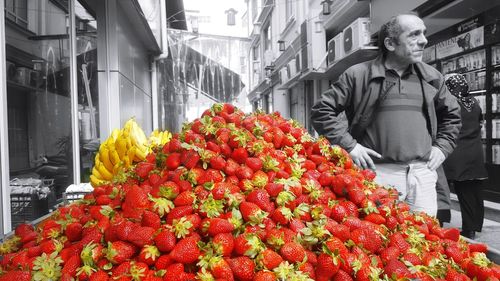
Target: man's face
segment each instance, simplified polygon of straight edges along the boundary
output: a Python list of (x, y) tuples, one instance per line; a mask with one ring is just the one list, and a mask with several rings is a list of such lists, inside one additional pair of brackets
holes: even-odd
[(398, 20), (402, 31), (398, 38), (398, 42), (394, 42), (392, 54), (402, 63), (409, 64), (422, 61), (423, 51), (428, 41), (425, 36), (426, 27), (421, 19), (416, 16), (410, 15), (401, 15)]

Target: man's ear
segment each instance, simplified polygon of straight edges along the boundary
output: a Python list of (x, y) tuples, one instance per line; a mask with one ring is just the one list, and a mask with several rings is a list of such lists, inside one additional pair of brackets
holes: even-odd
[(387, 50), (389, 51), (393, 51), (395, 50), (394, 41), (394, 40), (388, 37), (387, 36), (384, 40), (384, 44)]

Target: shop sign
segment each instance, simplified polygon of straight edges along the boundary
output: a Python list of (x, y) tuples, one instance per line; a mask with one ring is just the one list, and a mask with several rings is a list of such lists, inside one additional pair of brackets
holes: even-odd
[(428, 47), (424, 49), (423, 56), (422, 60), (425, 62), (431, 62), (435, 60), (436, 60), (436, 49), (435, 45)]
[(436, 44), (436, 58), (439, 59), (453, 55), (470, 49), (484, 45), (484, 26), (482, 26), (477, 28), (443, 41)]

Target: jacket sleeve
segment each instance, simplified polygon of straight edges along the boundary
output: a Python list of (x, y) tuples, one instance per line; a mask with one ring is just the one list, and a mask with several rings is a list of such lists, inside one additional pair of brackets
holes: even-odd
[(345, 71), (339, 78), (331, 87), (331, 88), (323, 93), (320, 100), (313, 106), (311, 114), (312, 125), (319, 135), (323, 135), (329, 140), (331, 144), (335, 144), (340, 146), (350, 152), (355, 146), (357, 142), (350, 134), (348, 128), (348, 121), (345, 111), (346, 107), (350, 107), (353, 88), (352, 77)]
[(437, 121), (437, 133), (434, 145), (441, 149), (441, 150), (447, 158), (456, 146), (456, 142), (462, 125), (461, 118), (460, 107), (456, 99), (448, 90), (444, 83), (444, 79), (441, 79), (437, 97), (435, 101)]

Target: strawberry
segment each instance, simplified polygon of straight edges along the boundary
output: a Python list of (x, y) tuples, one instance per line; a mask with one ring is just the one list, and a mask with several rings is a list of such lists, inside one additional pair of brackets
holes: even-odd
[(221, 156), (215, 156), (211, 158), (209, 162), (210, 163), (210, 167), (217, 170), (224, 170), (225, 167), (227, 163), (225, 159)]
[(171, 251), (174, 247), (176, 242), (176, 238), (174, 233), (172, 231), (165, 229), (163, 229), (154, 239), (155, 244), (159, 250), (160, 251), (164, 253), (167, 253)]
[(302, 245), (298, 243), (294, 242), (288, 242), (283, 245), (280, 250), (280, 253), (283, 258), (291, 263), (302, 262), (306, 256), (305, 251)]
[(410, 277), (411, 276), (411, 272), (410, 271), (402, 262), (397, 259), (392, 259), (387, 262), (387, 263), (384, 268), (384, 271), (386, 275), (390, 277), (395, 276), (398, 278)]
[(229, 260), (229, 264), (232, 270), (234, 275), (238, 280), (245, 281), (252, 281), (254, 276), (255, 265), (253, 261), (248, 257), (244, 256), (240, 256)]
[(471, 253), (476, 252), (478, 252), (487, 253), (488, 249), (488, 246), (486, 244), (480, 243), (472, 243), (468, 245)]
[(170, 253), (171, 258), (175, 261), (180, 263), (187, 264), (195, 262), (201, 254), (200, 250), (197, 245), (198, 239), (197, 237), (191, 237), (193, 236), (181, 239), (174, 247)]
[(150, 266), (154, 265), (156, 261), (161, 254), (157, 247), (155, 246), (145, 245), (141, 250), (138, 257), (138, 261), (142, 262)]
[(233, 231), (234, 227), (232, 223), (225, 219), (217, 218), (211, 218), (209, 222), (208, 233), (210, 236), (214, 236), (220, 233), (229, 233)]
[(443, 229), (444, 233), (443, 232), (444, 238), (457, 242), (460, 237), (460, 233), (459, 229), (455, 228), (446, 228), (448, 229)]
[(275, 281), (277, 280), (276, 275), (272, 272), (262, 270), (255, 273), (253, 281)]
[(75, 255), (71, 257), (70, 257), (67, 262), (66, 261), (61, 271), (61, 274), (64, 275), (66, 274), (70, 276), (75, 276), (77, 271), (81, 264), (81, 260), (80, 257), (81, 256)]
[(229, 257), (231, 254), (233, 250), (234, 246), (234, 238), (232, 234), (230, 233), (219, 233), (214, 236), (212, 241), (214, 245), (218, 246), (219, 252), (220, 254), (225, 257)]
[(13, 270), (12, 271), (8, 271), (4, 274), (0, 276), (0, 281), (14, 281), (12, 280), (19, 281), (30, 281), (31, 279), (31, 274), (29, 271), (25, 271)]
[(192, 150), (187, 150), (181, 153), (181, 162), (185, 168), (186, 167), (187, 169), (191, 169), (195, 167), (200, 159), (200, 157), (198, 153), (196, 151)]
[(168, 169), (173, 170), (177, 169), (180, 166), (181, 162), (181, 154), (176, 152), (175, 152), (168, 155), (165, 161), (165, 164)]
[(147, 210), (146, 209), (143, 213), (143, 215), (141, 223), (142, 226), (146, 226), (156, 229), (160, 228), (161, 224), (161, 221), (159, 215), (154, 212)]
[(325, 279), (322, 280), (328, 280), (332, 277), (339, 271), (341, 261), (325, 253), (321, 253), (317, 258), (317, 263), (315, 272), (317, 277), (321, 277)]
[(166, 269), (171, 263), (172, 265), (172, 257), (171, 259), (170, 255), (160, 255), (162, 256), (158, 257), (155, 263), (155, 268), (158, 270)]
[(234, 280), (234, 278), (233, 273), (229, 264), (227, 261), (219, 257), (215, 258), (213, 258), (209, 261), (211, 262), (210, 266), (211, 272), (214, 278), (218, 279), (227, 280)]
[(259, 256), (259, 260), (266, 269), (271, 270), (272, 270), (278, 266), (280, 265), (283, 260), (283, 259), (279, 254), (272, 250), (268, 248), (267, 247)]
[(245, 162), (246, 165), (254, 171), (258, 171), (262, 170), (263, 164), (263, 162), (260, 158), (256, 157), (248, 157)]
[(155, 167), (155, 165), (151, 163), (147, 162), (140, 162), (136, 165), (135, 169), (135, 173), (142, 179), (146, 179), (148, 175)]
[(375, 232), (371, 230), (363, 228), (359, 228), (354, 230), (351, 232), (351, 238), (355, 244), (361, 246), (372, 253), (374, 253), (378, 251), (382, 245), (382, 238)]
[(111, 263), (116, 264), (120, 264), (128, 260), (133, 257), (136, 253), (137, 249), (134, 245), (124, 241), (117, 241), (113, 242), (108, 242), (108, 249), (107, 247), (106, 257)]
[(339, 270), (333, 277), (333, 281), (354, 281), (354, 279), (346, 272), (342, 270)]
[(240, 205), (240, 211), (244, 220), (251, 223), (256, 224), (260, 223), (268, 214), (260, 209), (259, 206), (253, 203), (244, 201)]
[(242, 147), (237, 147), (239, 148), (234, 149), (231, 155), (231, 158), (235, 161), (240, 164), (244, 164), (246, 161), (248, 157), (248, 153), (246, 149)]

